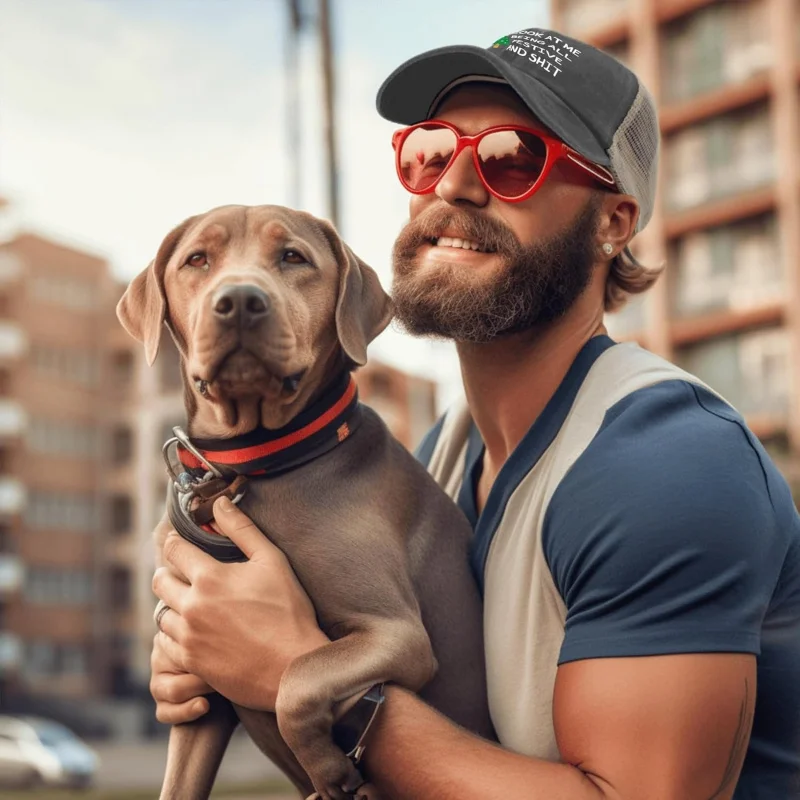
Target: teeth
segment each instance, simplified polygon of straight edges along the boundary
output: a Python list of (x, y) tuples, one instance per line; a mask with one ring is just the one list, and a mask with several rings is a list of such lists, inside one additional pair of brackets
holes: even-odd
[(484, 252), (480, 247), (478, 243), (472, 241), (459, 238), (449, 237), (441, 237), (432, 239), (433, 246), (445, 247)]

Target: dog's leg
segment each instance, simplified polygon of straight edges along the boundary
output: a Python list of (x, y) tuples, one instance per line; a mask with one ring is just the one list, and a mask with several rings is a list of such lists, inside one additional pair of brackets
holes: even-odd
[(218, 694), (208, 695), (210, 710), (196, 721), (173, 726), (170, 733), (166, 771), (161, 793), (160, 800), (206, 800), (210, 795), (217, 771), (231, 736), (239, 720), (230, 702)]
[(313, 790), (313, 784), (291, 750), (280, 735), (276, 715), (269, 713), (235, 706), (238, 716), (251, 738), (263, 753), (277, 766), (281, 769), (299, 791), (301, 797), (306, 798)]
[(281, 734), (311, 778), (320, 800), (347, 800), (363, 782), (363, 778), (343, 752), (333, 743), (331, 733), (336, 705), (378, 682), (392, 681), (416, 692), (432, 678), (436, 670), (436, 664), (425, 629), (419, 620), (382, 620), (375, 627), (354, 632), (294, 661), (285, 672), (280, 684), (276, 710)]

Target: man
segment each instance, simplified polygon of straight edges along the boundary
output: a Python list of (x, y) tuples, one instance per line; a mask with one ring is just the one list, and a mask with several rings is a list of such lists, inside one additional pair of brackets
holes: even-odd
[[(633, 345), (614, 344), (603, 329), (603, 314), (658, 277), (637, 263), (626, 247), (653, 213), (658, 144), (657, 114), (636, 76), (605, 54), (560, 34), (531, 28), (500, 40), (487, 50), (466, 46), (443, 48), (410, 60), (388, 78), (377, 97), (380, 114), (408, 127), (394, 137), (399, 179), (411, 193), (410, 221), (395, 243), (394, 295), (399, 318), (412, 333), (456, 340), (467, 402), (450, 410), (423, 442), (418, 454), (476, 527), (473, 564), (484, 593), (489, 700), (501, 748), (462, 732), (406, 691), (391, 686), (365, 741), (365, 771), (393, 798), (566, 798), (783, 800), (800, 794), (800, 522), (787, 485), (737, 412), (695, 378)], [(172, 571), (158, 570), (153, 587), (168, 606), (154, 646), (152, 687), (162, 722), (186, 721), (204, 713), (210, 685), (243, 705), (272, 709), (281, 673), (293, 658), (324, 643), (311, 607), (281, 554), (230, 504), (219, 503), (219, 524), (252, 560), (224, 566), (174, 536), (164, 549)]]

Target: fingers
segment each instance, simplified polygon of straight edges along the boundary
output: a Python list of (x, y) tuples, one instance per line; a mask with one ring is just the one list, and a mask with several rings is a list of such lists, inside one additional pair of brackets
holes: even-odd
[(213, 508), (215, 521), (220, 529), (250, 560), (276, 554), (283, 555), (281, 551), (274, 545), (242, 511), (227, 498), (221, 497), (215, 503)]
[[(152, 584), (153, 593), (165, 604), (179, 613), (183, 612), (191, 588), (188, 584), (182, 581), (177, 577), (166, 567), (160, 567), (154, 574)], [(163, 616), (170, 616), (169, 611)]]
[(174, 705), (163, 703), (157, 703), (156, 712), (156, 717), (159, 723), (173, 725), (182, 724), (194, 721), (201, 717), (208, 712), (209, 708), (208, 701), (202, 698), (198, 698), (181, 704)]
[(179, 534), (170, 532), (166, 536), (162, 550), (163, 561), (172, 568), (173, 572), (184, 578), (187, 583), (194, 583), (198, 574), (203, 571), (213, 568), (218, 562), (211, 556), (181, 537)]
[(199, 699), (204, 695), (210, 693), (214, 690), (198, 677), (187, 673), (177, 673), (161, 672), (153, 675), (150, 686), (151, 693), (157, 702), (172, 705), (185, 705), (190, 701)]
[(203, 696), (214, 691), (201, 679), (188, 673), (175, 671), (179, 669), (167, 653), (169, 638), (160, 632), (155, 638), (151, 658), (152, 676), (150, 684), (150, 691), (157, 704), (156, 717), (159, 722), (166, 724), (180, 724), (194, 721), (208, 712), (209, 706), (208, 700)]
[(172, 606), (167, 611), (162, 614), (159, 625), (159, 630), (167, 639), (177, 643), (182, 643), (186, 642), (188, 629), (187, 623)]
[[(180, 644), (170, 636), (162, 631), (160, 631), (155, 635), (158, 640), (157, 645), (172, 665), (182, 672), (189, 672), (184, 651)], [(177, 614), (168, 612), (164, 617), (171, 617), (180, 619)]]

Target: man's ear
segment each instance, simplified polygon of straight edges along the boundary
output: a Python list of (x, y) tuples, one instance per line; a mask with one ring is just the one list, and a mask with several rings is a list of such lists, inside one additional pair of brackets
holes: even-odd
[(323, 220), (316, 220), (332, 247), (339, 269), (339, 291), (335, 314), (336, 327), (339, 341), (346, 355), (358, 366), (363, 366), (367, 360), (367, 345), (385, 329), (394, 315), (394, 309), (390, 296), (383, 290), (376, 272), (356, 255), (344, 242), (331, 224)]
[(119, 301), (116, 309), (117, 317), (124, 328), (131, 336), (144, 345), (147, 364), (152, 365), (157, 355), (163, 326), (167, 311), (166, 299), (164, 291), (164, 275), (167, 263), (174, 252), (181, 238), (196, 217), (191, 217), (172, 230), (165, 238), (160, 246), (155, 259), (132, 281)]

